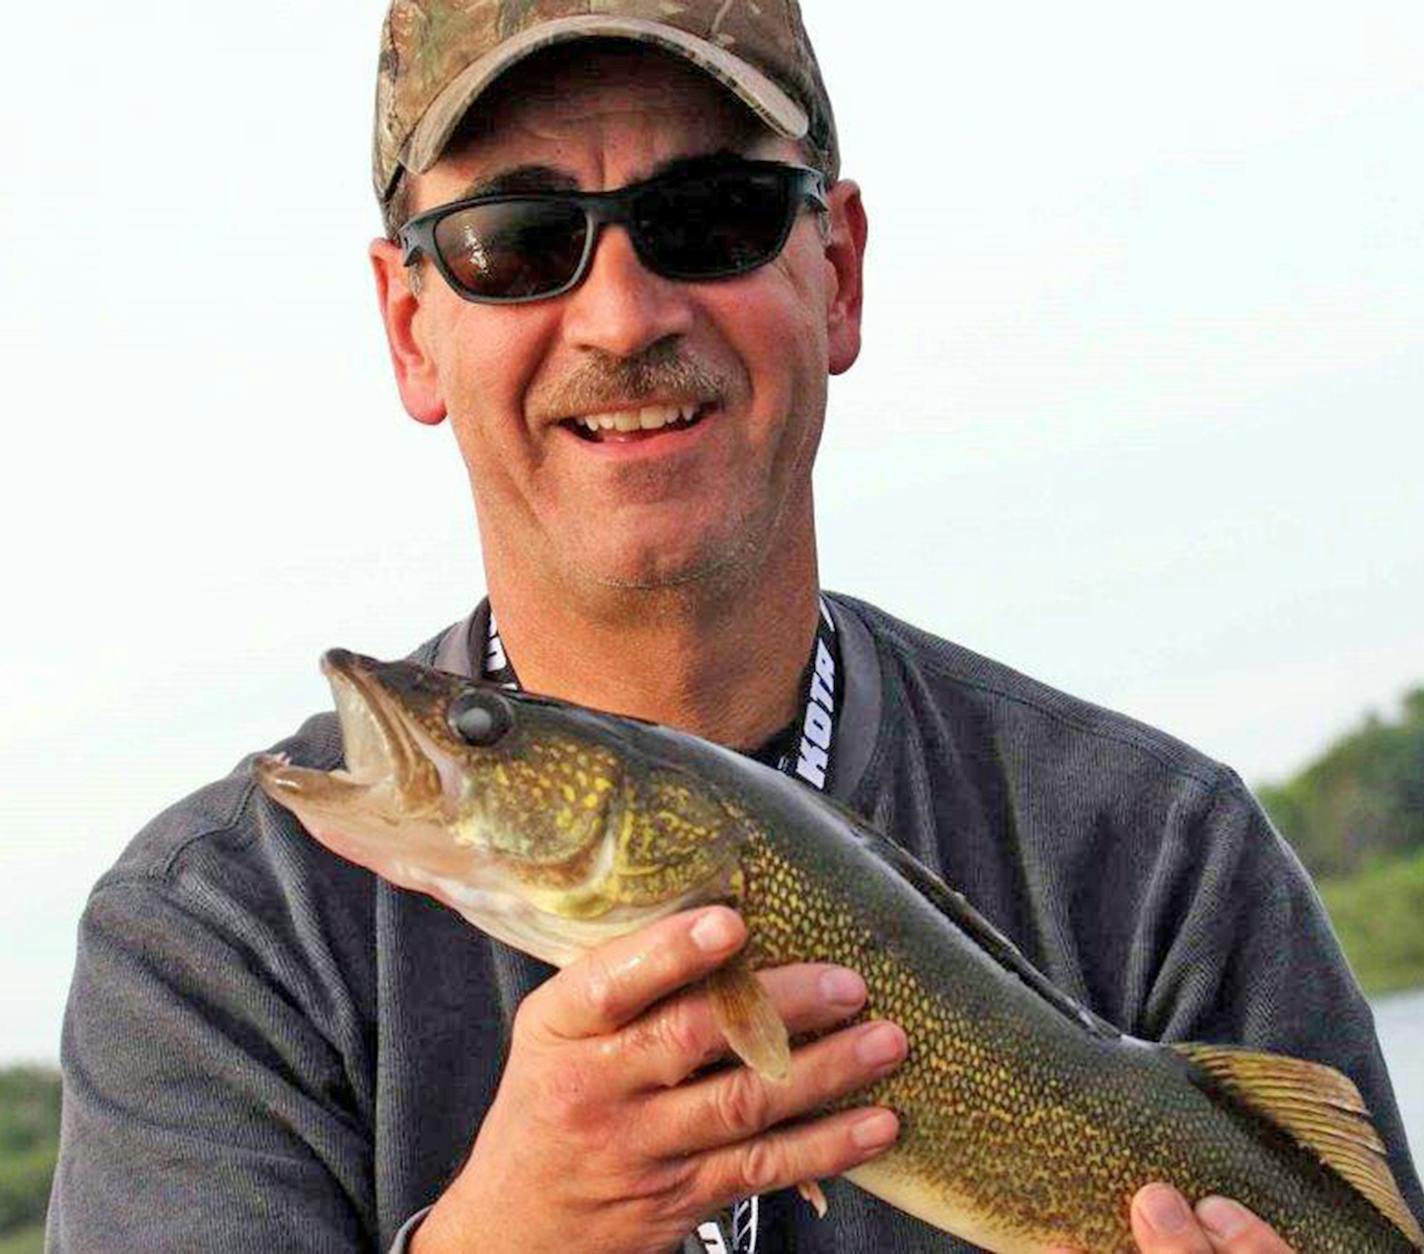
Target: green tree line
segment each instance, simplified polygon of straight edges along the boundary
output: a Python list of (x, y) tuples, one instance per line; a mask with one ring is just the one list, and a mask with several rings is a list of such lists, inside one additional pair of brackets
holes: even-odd
[(1364, 989), (1374, 995), (1424, 985), (1424, 686), (1404, 696), (1397, 720), (1369, 716), (1359, 728), (1340, 737), (1308, 765), (1284, 783), (1260, 787), (1257, 792), (1275, 823), (1316, 879), (1342, 945)]
[(60, 1079), (56, 1069), (36, 1066), (16, 1066), (0, 1070), (0, 1254), (24, 1254), (42, 1249), (43, 1224), (58, 1147), (60, 1107)]
[(1397, 722), (1370, 716), (1360, 728), (1339, 738), (1309, 765), (1283, 784), (1262, 786), (1257, 792), (1272, 818), (1315, 878), (1337, 879), (1424, 848), (1424, 686), (1405, 695)]

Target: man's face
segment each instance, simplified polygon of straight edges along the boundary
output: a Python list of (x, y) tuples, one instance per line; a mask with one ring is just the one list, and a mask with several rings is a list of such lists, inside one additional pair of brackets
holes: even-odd
[[(765, 552), (800, 527), (810, 539), (810, 474), (825, 412), (827, 374), (849, 367), (858, 351), (860, 256), (864, 228), (853, 183), (834, 188), (830, 234), (811, 209), (802, 212), (780, 257), (757, 271), (729, 280), (686, 282), (661, 278), (642, 267), (622, 226), (604, 226), (585, 281), (566, 295), (528, 304), (492, 307), (463, 300), (427, 264), (418, 301), (410, 300), (389, 244), (372, 250), (406, 408), (426, 422), (449, 416), (470, 475), (488, 563), (575, 595), (591, 587), (662, 587), (759, 569)], [(480, 128), (414, 184), (415, 212), (460, 198), (491, 184), (607, 190), (640, 181), (681, 159), (729, 150), (760, 158), (802, 162), (797, 146), (765, 133), (729, 95), (699, 72), (663, 56), (593, 55), (571, 63), (552, 88), (526, 74), (489, 104)], [(660, 407), (695, 413), (691, 421), (645, 432), (589, 431), (582, 419)]]

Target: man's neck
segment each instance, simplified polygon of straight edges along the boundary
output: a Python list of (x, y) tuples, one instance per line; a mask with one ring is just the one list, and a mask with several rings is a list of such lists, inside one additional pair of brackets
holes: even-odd
[(731, 596), (709, 596), (693, 587), (625, 593), (600, 605), (557, 596), (531, 595), (532, 589), (491, 585), (492, 604), (507, 655), (526, 690), (672, 726), (739, 749), (760, 745), (793, 720), (799, 711), (800, 681), (815, 640), (818, 589), (813, 558), (803, 575)]

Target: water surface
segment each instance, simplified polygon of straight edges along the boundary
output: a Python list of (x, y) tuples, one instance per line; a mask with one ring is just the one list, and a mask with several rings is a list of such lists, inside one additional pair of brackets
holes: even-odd
[(1424, 988), (1380, 998), (1372, 1001), (1378, 1035), (1387, 1061), (1417, 1170), (1424, 1170), (1420, 1157), (1424, 1150)]

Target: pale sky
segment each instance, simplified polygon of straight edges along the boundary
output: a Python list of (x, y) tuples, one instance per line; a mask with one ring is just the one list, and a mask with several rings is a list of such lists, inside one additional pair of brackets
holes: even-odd
[[(913, 29), (880, 30), (841, 0), (803, 0), (841, 124), (846, 173), (862, 183), (872, 222), (864, 357), (834, 388), (817, 484), (824, 580), (1056, 685), (1166, 728), (1259, 781), (1290, 772), (1339, 732), (1424, 679), (1424, 509), (1418, 499), (1424, 440), (1424, 8), (1415, 0), (1293, 2), (912, 4), (894, 9)], [(315, 660), (330, 645), (398, 655), (467, 611), (483, 590), (467, 488), (451, 438), (405, 419), (391, 384), (364, 252), (379, 223), (367, 175), (380, 0), (214, 6), (73, 0), (9, 13), (0, 116), (6, 159), (0, 177), (0, 377), (10, 443), (0, 474), (9, 610), (0, 626), (0, 794), (5, 800), (0, 865), (0, 1059), (54, 1056), (77, 919), (89, 887), (151, 814), (329, 703)]]

